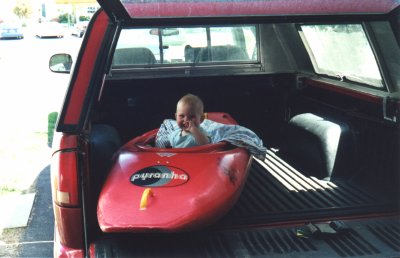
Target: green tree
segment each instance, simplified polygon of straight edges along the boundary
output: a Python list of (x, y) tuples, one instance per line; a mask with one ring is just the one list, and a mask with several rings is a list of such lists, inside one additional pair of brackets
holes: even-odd
[(65, 14), (60, 14), (58, 18), (60, 23), (75, 23), (75, 18), (71, 15), (67, 13), (63, 13)]
[(89, 21), (90, 20), (90, 16), (79, 16), (79, 21)]
[(17, 0), (16, 5), (13, 10), (14, 14), (21, 19), (25, 21), (26, 18), (29, 18), (32, 13), (32, 7), (29, 1), (25, 0)]

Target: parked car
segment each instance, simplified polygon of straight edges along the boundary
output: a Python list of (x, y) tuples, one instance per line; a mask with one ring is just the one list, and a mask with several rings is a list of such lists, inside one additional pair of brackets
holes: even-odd
[(88, 23), (88, 21), (80, 21), (75, 24), (72, 29), (71, 35), (74, 35), (78, 37), (82, 37), (84, 34), (86, 30)]
[(65, 34), (65, 30), (63, 26), (60, 23), (56, 22), (41, 22), (43, 23), (39, 23), (36, 28), (36, 36), (40, 38), (63, 38)]
[[(51, 173), (53, 205), (55, 220), (54, 256), (59, 257), (353, 257), (398, 257), (400, 253), (399, 235), (400, 225), (400, 108), (399, 37), (400, 3), (396, 0), (276, 1), (141, 1), (97, 0), (102, 7), (91, 19), (78, 56), (70, 71), (72, 57), (61, 54), (53, 56), (50, 63), (56, 72), (72, 72), (69, 87), (58, 118), (53, 146)], [(157, 202), (158, 187), (166, 187), (180, 196), (179, 188), (191, 183), (190, 172), (174, 163), (179, 154), (176, 150), (153, 152), (158, 159), (151, 172), (131, 170), (124, 165), (135, 155), (127, 154), (128, 142), (150, 130), (157, 130), (164, 119), (173, 118), (178, 98), (191, 92), (203, 100), (207, 112), (226, 112), (241, 125), (251, 129), (261, 138), (268, 151), (263, 158), (253, 157), (246, 183), (234, 207), (224, 216), (208, 226), (186, 231), (160, 232), (162, 227), (145, 228), (146, 233), (132, 229), (125, 219), (133, 206), (145, 214), (151, 210), (151, 201)], [(144, 207), (128, 198), (127, 191), (134, 183), (143, 187)], [(120, 226), (101, 225), (104, 203), (110, 206)], [(210, 177), (225, 177), (234, 185), (236, 170), (227, 167), (223, 172), (207, 171)], [(195, 205), (206, 205), (214, 200), (205, 197), (208, 190), (205, 186), (204, 193), (197, 196), (184, 195)], [(160, 215), (179, 209), (179, 203), (172, 195)], [(163, 184), (156, 184), (166, 166), (170, 175)], [(121, 169), (121, 178), (110, 176), (112, 167)], [(134, 146), (145, 151), (153, 148), (150, 138), (145, 146)], [(184, 182), (168, 183), (176, 175), (183, 176)], [(198, 153), (199, 164), (208, 165), (203, 153)], [(104, 188), (113, 189), (112, 194), (121, 198), (112, 198), (103, 192)], [(221, 158), (217, 161), (222, 165), (229, 160)]]
[(22, 31), (22, 27), (19, 25), (11, 23), (0, 23), (0, 39), (23, 39), (24, 37), (24, 35)]

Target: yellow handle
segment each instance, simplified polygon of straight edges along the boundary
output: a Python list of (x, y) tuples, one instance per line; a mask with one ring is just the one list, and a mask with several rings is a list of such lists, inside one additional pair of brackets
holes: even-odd
[(147, 208), (148, 200), (149, 198), (153, 196), (153, 193), (151, 188), (147, 188), (143, 191), (140, 203), (140, 210), (143, 210)]

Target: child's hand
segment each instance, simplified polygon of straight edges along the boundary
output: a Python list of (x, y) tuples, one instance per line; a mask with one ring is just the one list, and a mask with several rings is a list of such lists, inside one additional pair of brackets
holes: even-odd
[(183, 129), (188, 132), (190, 132), (192, 127), (192, 122), (191, 121), (188, 121), (184, 122), (183, 126), (185, 127)]
[(189, 126), (190, 126), (190, 122), (188, 121), (186, 122), (184, 122), (183, 125), (184, 127), (183, 128), (184, 130), (188, 130)]
[(200, 125), (194, 121), (188, 121), (183, 123), (183, 130), (182, 135), (185, 135), (190, 133), (195, 139), (198, 145), (208, 144), (210, 142), (209, 137), (200, 130)]
[(192, 133), (193, 131), (193, 130), (197, 129), (197, 125), (192, 121), (188, 121), (184, 123), (184, 127), (183, 129), (188, 132)]

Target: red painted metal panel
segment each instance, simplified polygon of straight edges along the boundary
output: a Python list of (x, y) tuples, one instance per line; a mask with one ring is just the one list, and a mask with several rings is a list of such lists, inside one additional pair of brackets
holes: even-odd
[(389, 12), (399, 5), (399, 1), (393, 0), (375, 1), (377, 0), (306, 0), (276, 0), (272, 1), (268, 0), (262, 1), (170, 1), (163, 1), (157, 2), (151, 1), (150, 3), (142, 2), (134, 2), (128, 1), (124, 5), (127, 11), (132, 18), (160, 17), (193, 17), (200, 16), (205, 17), (209, 16), (256, 15), (304, 15), (327, 14), (365, 13), (385, 13)]
[[(73, 258), (81, 258), (85, 257), (85, 253), (84, 248), (71, 248), (67, 246), (60, 243), (60, 237), (58, 232), (56, 229), (54, 237), (54, 244), (53, 257), (56, 258), (66, 258), (64, 257)], [(96, 257), (94, 256), (89, 256), (92, 257)]]
[(83, 236), (82, 211), (80, 208), (66, 208), (55, 205), (53, 206), (55, 216), (55, 220), (58, 231), (59, 243), (64, 246), (64, 248), (80, 249), (84, 249)]
[(68, 149), (75, 148), (78, 146), (78, 139), (77, 135), (72, 134), (68, 134), (57, 132), (55, 132), (54, 136), (53, 145), (52, 143), (53, 149), (53, 153), (58, 152), (56, 151)]
[(236, 120), (230, 115), (226, 113), (220, 112), (212, 112), (208, 113), (205, 113), (205, 118), (213, 121), (225, 124), (238, 124)]
[(81, 63), (76, 68), (77, 75), (76, 79), (71, 87), (69, 102), (67, 103), (67, 107), (63, 121), (60, 121), (65, 125), (73, 125), (77, 124), (82, 113), (82, 109), (84, 101), (94, 70), (95, 63), (98, 56), (101, 55), (100, 51), (100, 47), (103, 41), (109, 20), (105, 13), (101, 12), (95, 21), (82, 57)]
[(320, 88), (334, 92), (335, 92), (349, 96), (359, 99), (367, 101), (371, 103), (380, 104), (382, 104), (382, 97), (376, 95), (370, 94), (363, 92), (358, 91), (343, 87), (333, 85), (325, 82), (308, 79), (304, 79), (304, 84), (308, 85), (308, 86)]

